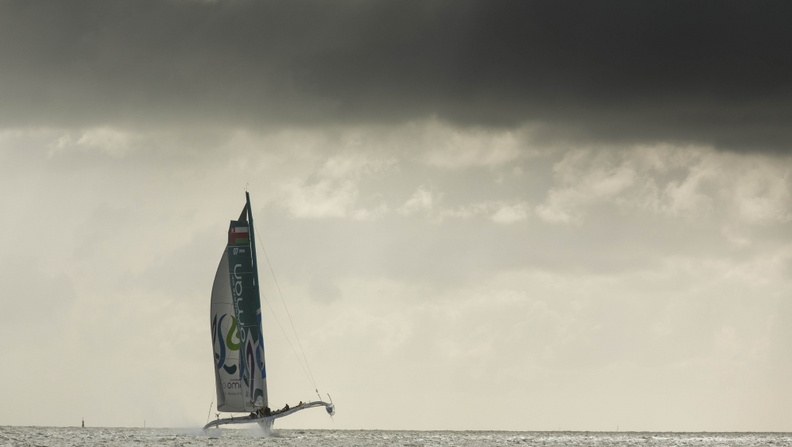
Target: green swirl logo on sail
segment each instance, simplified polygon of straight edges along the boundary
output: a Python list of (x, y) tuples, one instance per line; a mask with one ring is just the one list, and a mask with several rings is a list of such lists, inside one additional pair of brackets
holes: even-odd
[[(237, 365), (234, 364), (230, 366), (226, 364), (226, 351), (239, 351), (241, 346), (241, 342), (234, 342), (234, 337), (238, 340), (238, 336), (236, 332), (237, 326), (236, 318), (225, 313), (218, 319), (216, 315), (212, 323), (213, 342), (218, 348), (215, 353), (216, 369), (222, 368), (229, 374), (235, 374), (237, 371)], [(229, 316), (231, 323), (227, 331), (223, 331), (223, 323)]]
[(229, 350), (235, 351), (239, 350), (241, 346), (241, 342), (234, 343), (233, 338), (236, 337), (238, 341), (237, 326), (237, 321), (235, 317), (231, 316), (231, 326), (225, 338), (226, 346)]

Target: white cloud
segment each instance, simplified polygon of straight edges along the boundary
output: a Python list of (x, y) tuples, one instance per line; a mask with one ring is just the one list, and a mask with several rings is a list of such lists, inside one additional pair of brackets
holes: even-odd
[(289, 180), (282, 185), (284, 196), (281, 202), (296, 218), (342, 218), (349, 217), (359, 220), (374, 220), (388, 211), (387, 205), (378, 200), (369, 208), (362, 207), (359, 202), (361, 194), (359, 185), (361, 181), (394, 169), (397, 164), (395, 158), (367, 158), (361, 153), (344, 153), (327, 158), (308, 178)]
[(335, 182), (328, 180), (323, 180), (309, 186), (298, 180), (294, 180), (284, 185), (284, 191), (287, 197), (284, 203), (293, 216), (300, 218), (335, 218), (346, 217), (352, 209), (358, 197), (357, 185), (350, 181)]
[(380, 158), (368, 157), (363, 153), (359, 152), (346, 152), (328, 158), (317, 172), (316, 174), (319, 178), (334, 179), (343, 179), (356, 181), (362, 178), (385, 173), (393, 169), (397, 166), (398, 162), (396, 158), (388, 156)]
[[(711, 165), (711, 160), (708, 152), (703, 153), (699, 151), (691, 153), (684, 166), (677, 166), (684, 170), (684, 177), (679, 180), (671, 180), (665, 186), (659, 199), (659, 211), (675, 216), (694, 218), (708, 214), (712, 209), (714, 205), (713, 191), (707, 191), (707, 187), (716, 180), (720, 172)], [(648, 172), (643, 175), (651, 175), (656, 173)]]
[(476, 203), (467, 204), (457, 207), (444, 207), (439, 210), (438, 215), (440, 219), (448, 218), (465, 219), (469, 219), (476, 216), (487, 215), (491, 213), (493, 209), (497, 207), (499, 202), (480, 202)]
[(530, 208), (526, 202), (520, 201), (512, 201), (496, 200), (485, 202), (476, 202), (453, 207), (441, 205), (442, 194), (435, 196), (421, 186), (410, 199), (398, 211), (403, 214), (409, 214), (423, 210), (435, 222), (440, 222), (446, 219), (456, 219), (465, 220), (477, 217), (483, 217), (497, 224), (507, 225), (525, 221), (529, 218)]
[(420, 134), (421, 145), (426, 149), (419, 155), (419, 160), (428, 165), (445, 169), (458, 169), (480, 167), (493, 167), (505, 165), (519, 159), (525, 151), (520, 137), (513, 131), (492, 130), (479, 128), (469, 129), (454, 128), (436, 121), (425, 123)]
[(563, 159), (554, 166), (556, 182), (560, 184), (549, 191), (545, 202), (536, 207), (536, 211), (540, 218), (550, 223), (567, 223), (576, 222), (583, 218), (586, 207), (598, 202), (605, 202), (614, 200), (627, 190), (635, 185), (637, 176), (634, 165), (629, 159), (622, 158), (619, 153), (608, 151), (578, 150), (566, 154)]
[(574, 216), (557, 206), (541, 204), (536, 207), (536, 214), (543, 220), (549, 223), (558, 223), (567, 224), (572, 222)]
[(418, 186), (418, 188), (413, 194), (399, 209), (399, 214), (410, 215), (419, 212), (432, 212), (434, 203), (436, 200), (434, 194), (423, 186)]
[(527, 220), (529, 211), (529, 206), (525, 203), (516, 203), (514, 204), (500, 204), (496, 211), (490, 217), (492, 221), (502, 224), (510, 224)]
[(676, 147), (668, 145), (657, 145), (615, 150), (587, 149), (568, 152), (554, 167), (554, 186), (548, 190), (544, 201), (535, 207), (535, 211), (542, 220), (551, 223), (581, 223), (589, 212), (597, 206), (611, 206), (626, 212), (650, 211), (662, 216), (697, 221), (731, 215), (739, 221), (748, 224), (789, 222), (792, 218), (792, 187), (789, 163), (782, 163), (787, 159), (769, 156), (748, 156), (719, 152), (707, 147)]
[(352, 214), (352, 219), (360, 221), (371, 221), (379, 219), (385, 216), (390, 212), (390, 208), (385, 203), (381, 202), (373, 207), (369, 208), (359, 208), (355, 210)]
[(733, 184), (733, 198), (739, 215), (744, 221), (757, 224), (768, 223), (789, 222), (792, 218), (792, 178), (789, 165), (777, 164), (770, 160), (764, 160), (757, 162), (748, 169), (740, 169)]
[(494, 223), (507, 225), (527, 220), (530, 210), (526, 202), (508, 202), (499, 200), (495, 201), (471, 203), (456, 207), (442, 206), (443, 193), (433, 193), (421, 184), (412, 195), (397, 211), (403, 215), (409, 215), (423, 213), (437, 223), (447, 218), (456, 219), (468, 219), (478, 216), (485, 216)]
[(112, 157), (119, 158), (124, 157), (131, 148), (137, 137), (129, 132), (110, 127), (97, 127), (77, 132), (77, 136), (70, 132), (62, 135), (52, 144), (49, 156), (55, 156), (66, 151), (75, 150), (87, 152), (96, 152), (103, 153)]

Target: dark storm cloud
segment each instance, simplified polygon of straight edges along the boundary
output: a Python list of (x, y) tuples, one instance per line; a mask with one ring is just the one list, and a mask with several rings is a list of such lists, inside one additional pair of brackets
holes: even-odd
[(565, 138), (610, 141), (668, 141), (710, 143), (732, 148), (787, 150), (792, 131), (792, 32), (788, 26), (792, 5), (786, 2), (482, 1), (184, 1), (47, 1), (21, 0), (0, 3), (0, 126), (129, 124), (202, 125), (213, 123), (242, 126), (389, 123), (434, 116), (462, 125), (509, 126), (540, 122), (551, 137), (562, 132)]

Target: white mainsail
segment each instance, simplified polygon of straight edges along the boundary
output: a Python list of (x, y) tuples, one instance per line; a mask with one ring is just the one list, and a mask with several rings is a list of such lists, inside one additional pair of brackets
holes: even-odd
[[(233, 273), (229, 274), (229, 259), (227, 251), (222, 257), (216, 274), (212, 291), (211, 310), (212, 343), (214, 352), (217, 395), (217, 410), (225, 412), (246, 412), (255, 411), (267, 406), (266, 378), (263, 363), (263, 343), (260, 337), (253, 336), (250, 331), (242, 332), (235, 313), (231, 278)], [(257, 356), (262, 366), (259, 372), (254, 367), (257, 363)], [(246, 335), (244, 344), (241, 335)]]

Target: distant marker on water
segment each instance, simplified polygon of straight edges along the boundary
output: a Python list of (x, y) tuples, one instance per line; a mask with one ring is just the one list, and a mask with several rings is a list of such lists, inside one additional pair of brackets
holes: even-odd
[(83, 428), (85, 427), (84, 418), (83, 418), (81, 423), (81, 427)]

